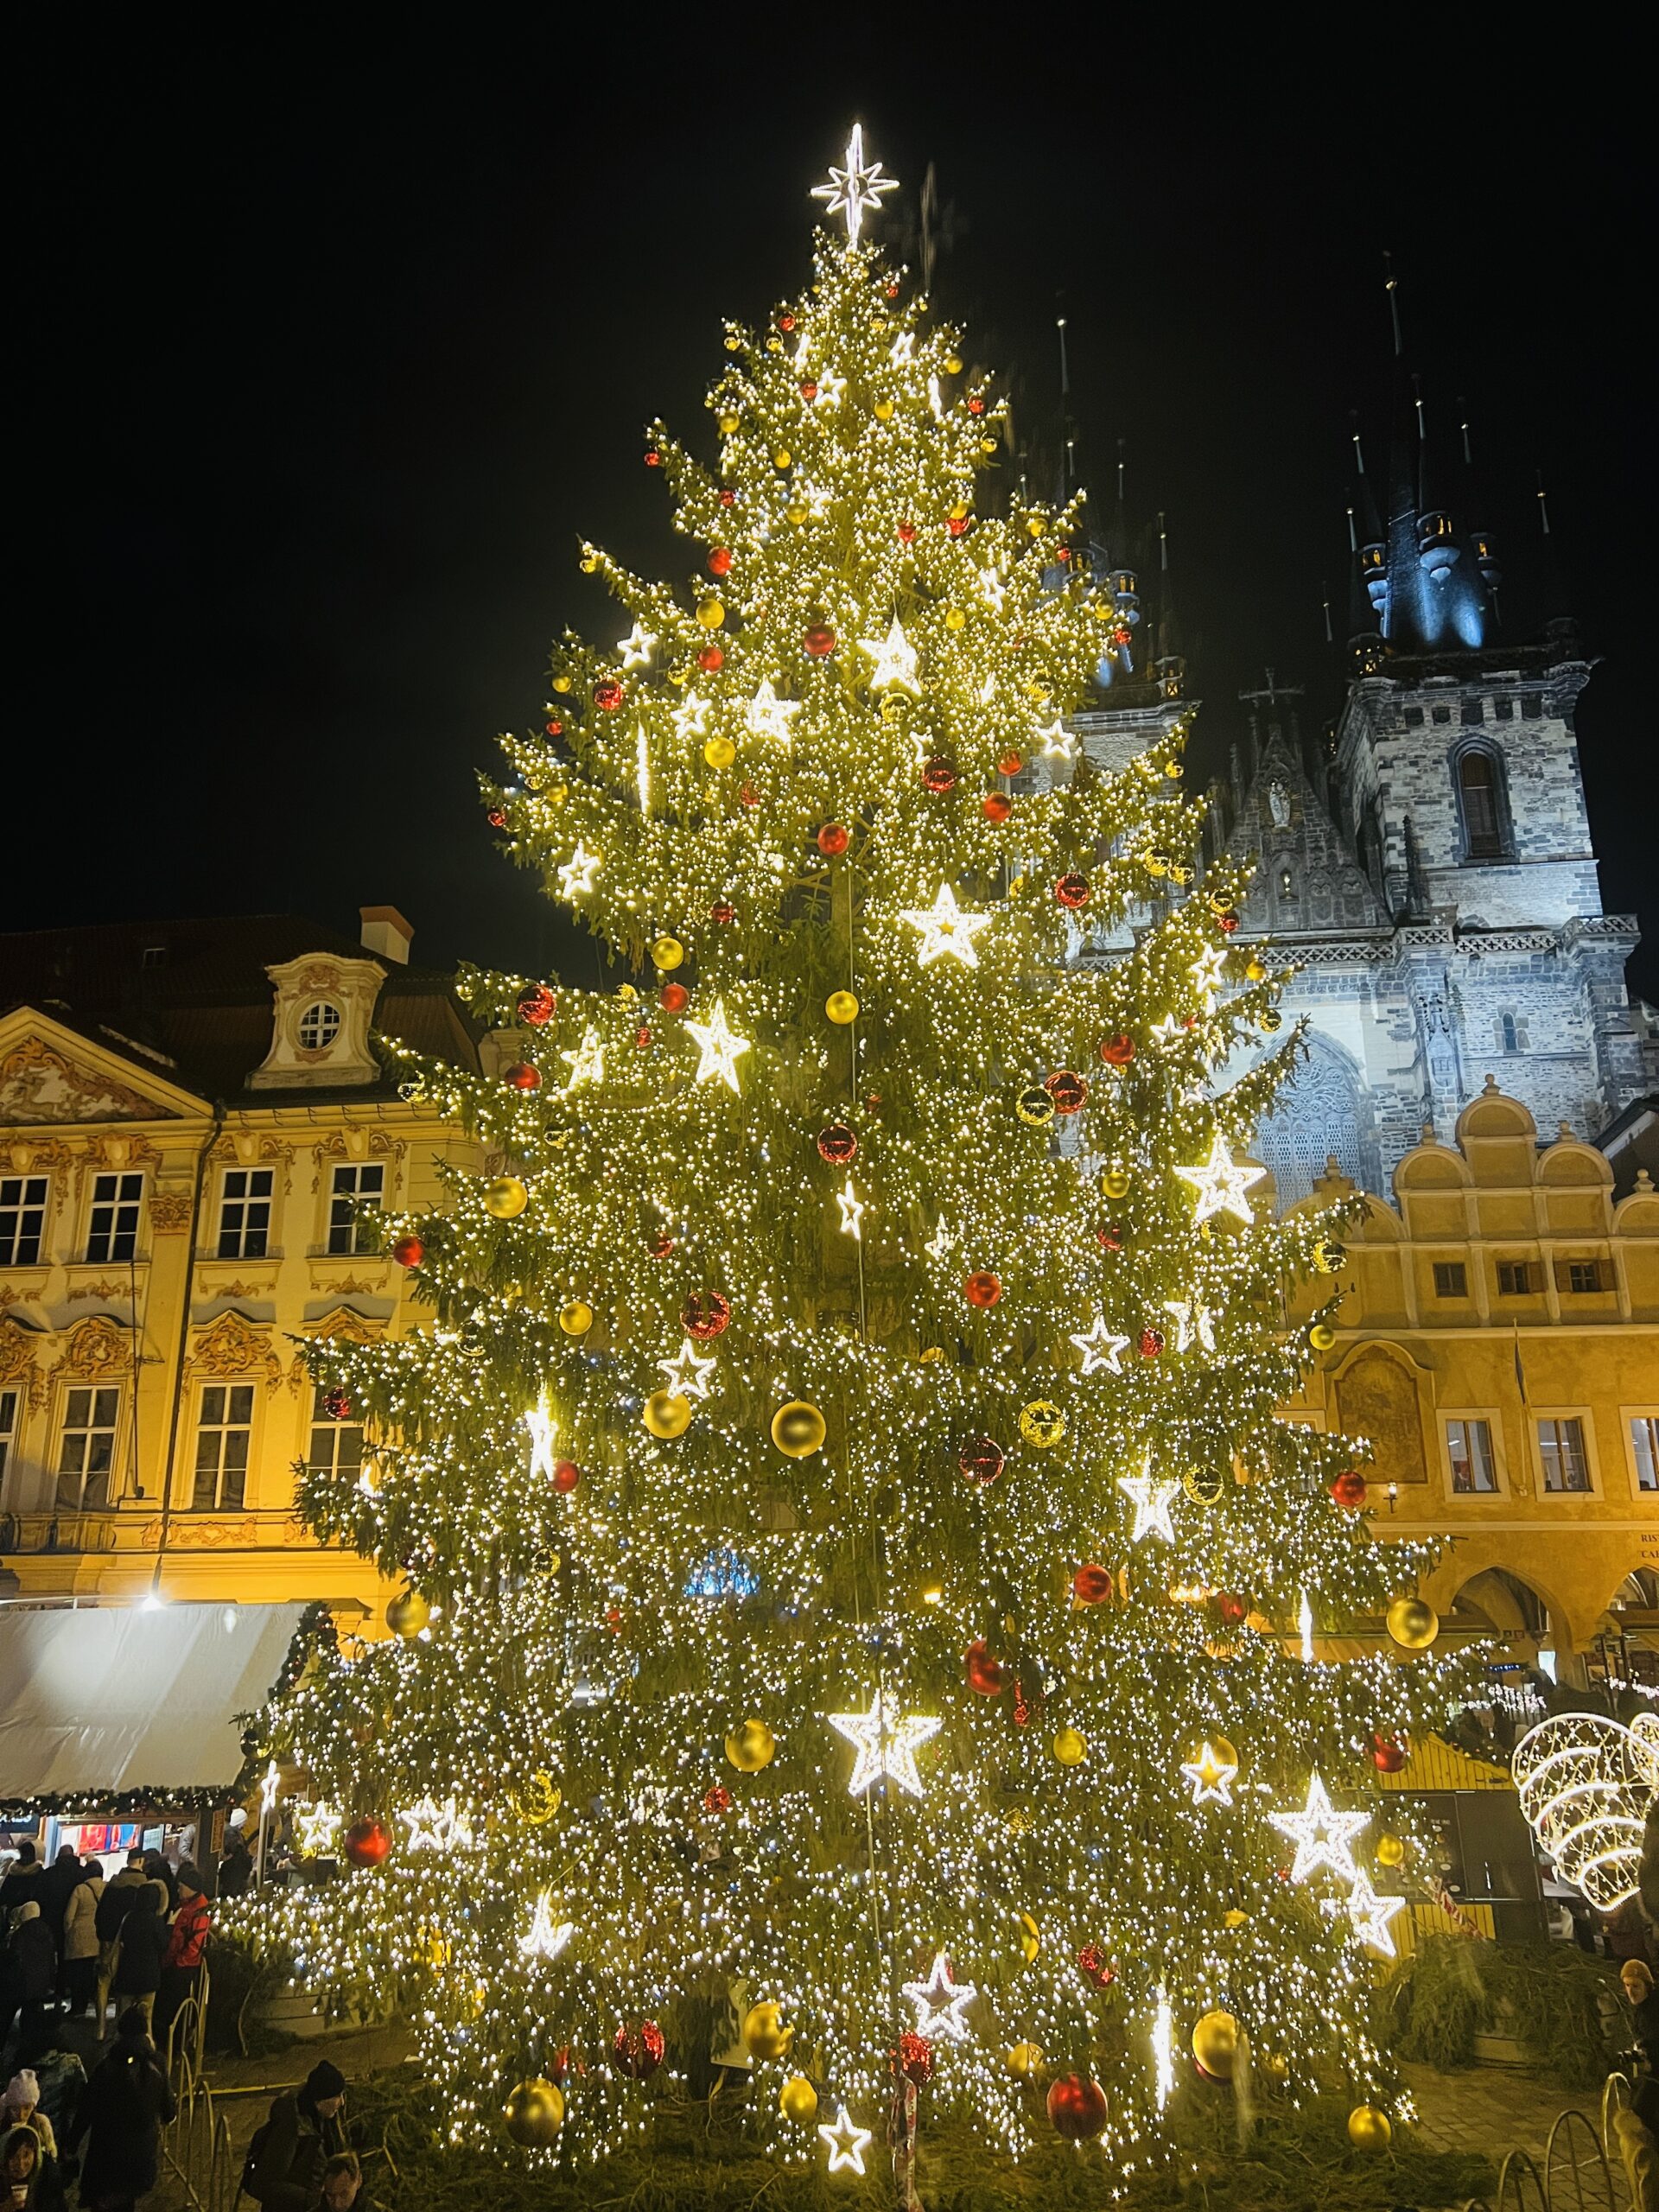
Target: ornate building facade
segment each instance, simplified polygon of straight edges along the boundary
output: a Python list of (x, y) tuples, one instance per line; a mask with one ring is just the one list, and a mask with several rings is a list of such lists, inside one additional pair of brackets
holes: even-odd
[(398, 1092), (371, 1045), (372, 1027), (462, 1065), (477, 1065), (477, 1040), (448, 982), (408, 969), (409, 927), (391, 909), (364, 909), (361, 944), (290, 917), (71, 930), (0, 940), (0, 1592), (25, 1599), (187, 1599), (250, 1603), (318, 1599), (366, 1612), (381, 1599), (374, 1570), (348, 1552), (319, 1549), (293, 1516), (296, 1469), (309, 1460), (348, 1466), (361, 1459), (361, 1429), (319, 1402), (303, 1367), (305, 1342), (342, 1333), (365, 1341), (412, 1325), (401, 1270), (381, 1249), (380, 1216), (438, 1204), (442, 1162), (468, 1154), (464, 1135)]

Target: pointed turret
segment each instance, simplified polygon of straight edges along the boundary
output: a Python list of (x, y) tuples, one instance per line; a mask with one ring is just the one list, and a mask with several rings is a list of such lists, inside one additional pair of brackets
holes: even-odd
[(1150, 671), (1166, 697), (1179, 698), (1185, 686), (1185, 661), (1181, 652), (1170, 569), (1168, 539), (1165, 514), (1160, 511), (1158, 519), (1160, 572), (1158, 620), (1156, 626), (1157, 652)]
[(1470, 424), (1464, 410), (1465, 403), (1459, 399), (1462, 476), (1461, 502), (1466, 525), (1465, 537), (1470, 554), (1485, 586), (1496, 615), (1497, 606), (1497, 591), (1502, 580), (1491, 532), (1485, 521), (1487, 502), (1484, 489), (1474, 463)]
[(1412, 382), (1418, 442), (1418, 493), (1416, 523), (1419, 563), (1433, 583), (1445, 584), (1462, 554), (1453, 532), (1451, 516), (1441, 498), (1432, 447), (1429, 440), (1421, 377), (1414, 375)]
[(1571, 610), (1567, 584), (1550, 520), (1547, 494), (1541, 471), (1536, 483), (1541, 544), (1541, 577), (1545, 637), (1564, 654), (1575, 654), (1580, 649), (1577, 620)]

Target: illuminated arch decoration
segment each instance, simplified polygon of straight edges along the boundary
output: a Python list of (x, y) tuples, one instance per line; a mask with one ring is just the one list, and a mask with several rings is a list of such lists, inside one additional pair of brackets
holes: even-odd
[(1516, 1747), (1511, 1764), (1522, 1813), (1561, 1875), (1601, 1912), (1611, 1913), (1636, 1892), (1645, 1817), (1659, 1782), (1659, 1715), (1643, 1713), (1630, 1726), (1593, 1713), (1556, 1715), (1531, 1730)]

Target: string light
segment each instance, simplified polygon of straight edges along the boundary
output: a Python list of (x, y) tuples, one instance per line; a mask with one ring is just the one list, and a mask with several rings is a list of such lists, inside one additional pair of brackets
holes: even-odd
[(1300, 1811), (1269, 1813), (1269, 1822), (1295, 1843), (1296, 1851), (1290, 1873), (1293, 1882), (1302, 1883), (1323, 1867), (1351, 1885), (1357, 1875), (1351, 1840), (1369, 1824), (1369, 1813), (1338, 1811), (1332, 1804), (1322, 1779), (1316, 1772), (1311, 1777), (1305, 1807)]
[(975, 940), (994, 918), (991, 914), (960, 909), (952, 886), (942, 882), (931, 909), (906, 909), (900, 917), (908, 925), (920, 933), (922, 940), (917, 950), (918, 965), (924, 969), (947, 954), (969, 969), (979, 966)]
[(1251, 1204), (1244, 1193), (1266, 1171), (1234, 1163), (1221, 1132), (1215, 1132), (1208, 1160), (1198, 1167), (1177, 1166), (1175, 1174), (1191, 1185), (1198, 1196), (1193, 1220), (1198, 1224), (1218, 1213), (1227, 1212), (1249, 1225), (1254, 1219)]
[(936, 1954), (928, 1979), (904, 1983), (901, 1992), (916, 2010), (915, 2032), (925, 2038), (965, 2044), (972, 2033), (963, 2012), (979, 1994), (973, 1984), (955, 1982), (947, 1955), (942, 1949)]
[(861, 2177), (865, 2171), (863, 2154), (872, 2141), (871, 2131), (855, 2126), (844, 2102), (838, 2108), (835, 2122), (819, 2125), (817, 2133), (830, 2151), (829, 2171), (832, 2173), (844, 2169)]
[(890, 1780), (914, 1797), (923, 1795), (923, 1785), (916, 1761), (916, 1751), (938, 1733), (943, 1723), (938, 1717), (889, 1714), (878, 1691), (865, 1713), (833, 1713), (826, 1716), (830, 1726), (855, 1746), (855, 1760), (848, 1787), (849, 1796), (861, 1796), (878, 1780)]

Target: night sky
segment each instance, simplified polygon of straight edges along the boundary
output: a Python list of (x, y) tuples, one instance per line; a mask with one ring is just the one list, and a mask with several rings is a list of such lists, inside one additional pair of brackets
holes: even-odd
[[(938, 18), (938, 46), (905, 45), (887, 17), (779, 12), (778, 42), (748, 46), (737, 15), (702, 15), (664, 44), (639, 16), (602, 35), (550, 10), (544, 32), (512, 35), (499, 10), (478, 27), (387, 22), (396, 51), (237, 26), (219, 48), (162, 26), (41, 56), (16, 107), (24, 175), (13, 283), (22, 386), (13, 419), (18, 591), (0, 926), (287, 909), (353, 927), (359, 903), (394, 902), (415, 924), (416, 959), (532, 968), (561, 957), (560, 927), (533, 880), (501, 859), (474, 794), (495, 731), (537, 720), (550, 637), (616, 619), (575, 563), (582, 532), (654, 572), (688, 570), (639, 435), (655, 412), (712, 452), (702, 391), (721, 365), (721, 318), (758, 316), (804, 281), (817, 182), (854, 117), (905, 186), (878, 234), (896, 242), (929, 162), (955, 217), (934, 299), (970, 327), (969, 356), (1007, 372), (1020, 431), (1052, 448), (1059, 420), (1054, 319), (1064, 298), (1081, 472), (1104, 495), (1123, 438), (1135, 518), (1167, 513), (1201, 770), (1220, 763), (1243, 727), (1235, 694), (1271, 664), (1323, 722), (1339, 696), (1319, 606), (1328, 589), (1342, 637), (1351, 410), (1381, 461), (1391, 365), (1381, 255), (1393, 250), (1411, 357), (1449, 451), (1464, 397), (1491, 499), (1490, 521), (1525, 632), (1541, 468), (1572, 594), (1597, 670), (1579, 724), (1606, 905), (1659, 917), (1651, 840), (1650, 394), (1635, 340), (1653, 247), (1605, 55), (1583, 106), (1584, 60), (1454, 39), (1414, 56), (1379, 20), (1374, 45), (1318, 62), (1249, 49), (1194, 72), (1197, 18), (1160, 54), (1130, 21), (1089, 34), (1052, 10), (1033, 42), (1001, 19)], [(1635, 971), (1659, 995), (1659, 956)]]

